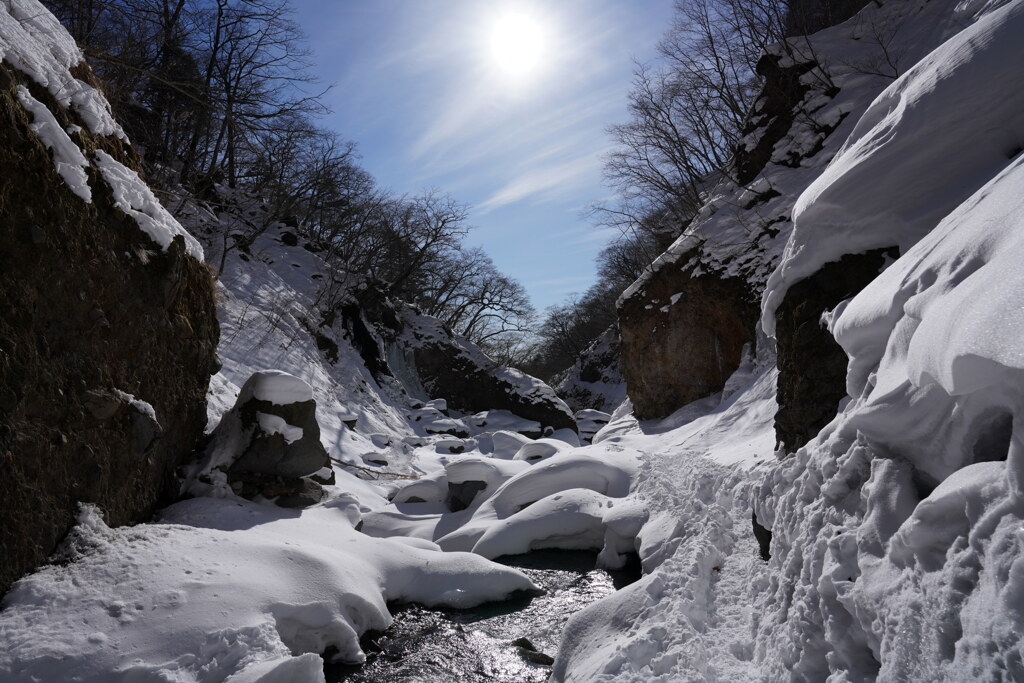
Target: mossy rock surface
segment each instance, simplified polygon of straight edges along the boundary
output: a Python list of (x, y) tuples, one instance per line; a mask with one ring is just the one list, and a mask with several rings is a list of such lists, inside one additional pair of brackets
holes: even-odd
[[(0, 63), (0, 515), (0, 594), (16, 579), (45, 561), (72, 525), (79, 501), (99, 504), (112, 526), (140, 522), (177, 493), (176, 467), (189, 457), (206, 424), (205, 395), (209, 379), (218, 366), (215, 352), (219, 335), (211, 276), (205, 265), (187, 256), (180, 237), (165, 252), (140, 230), (135, 220), (114, 206), (109, 188), (92, 167), (88, 171), (93, 200), (90, 204), (73, 194), (56, 171), (50, 152), (30, 128), (33, 119), (16, 98), (16, 86), (23, 85), (52, 111), (62, 126), (81, 126), (72, 136), (89, 158), (100, 148), (128, 167), (138, 169), (137, 155), (122, 139), (93, 137), (83, 122), (22, 74)], [(113, 394), (117, 389), (151, 405), (163, 436), (142, 448), (138, 410), (97, 410), (97, 396)], [(77, 78), (91, 79), (87, 67), (73, 69)]]

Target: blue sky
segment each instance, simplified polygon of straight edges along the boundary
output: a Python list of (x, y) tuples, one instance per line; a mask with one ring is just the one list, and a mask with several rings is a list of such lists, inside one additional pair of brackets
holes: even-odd
[(309, 37), (316, 61), (315, 72), (325, 83), (335, 84), (327, 98), (333, 112), (324, 123), (359, 145), (363, 166), (395, 193), (415, 193), (424, 188), (438, 188), (471, 205), (469, 244), (484, 246), (500, 269), (524, 283), (539, 311), (594, 282), (594, 257), (609, 237), (580, 215), (587, 205), (610, 194), (601, 179), (602, 157), (610, 150), (606, 127), (626, 119), (625, 103), (635, 59), (652, 60), (656, 43), (671, 19), (671, 0), (294, 0), (297, 21)]

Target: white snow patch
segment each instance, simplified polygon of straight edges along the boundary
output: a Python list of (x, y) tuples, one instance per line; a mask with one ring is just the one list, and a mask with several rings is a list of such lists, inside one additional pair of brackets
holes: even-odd
[(303, 438), (303, 429), (287, 423), (284, 419), (278, 416), (261, 412), (257, 412), (256, 416), (262, 431), (268, 435), (280, 434), (288, 445)]
[(68, 133), (59, 124), (53, 114), (44, 104), (33, 97), (25, 86), (19, 85), (17, 89), (17, 96), (22, 105), (32, 114), (34, 122), (30, 126), (46, 147), (52, 151), (56, 170), (72, 192), (87, 202), (91, 202), (91, 193), (86, 172), (88, 161), (76, 143), (71, 140)]
[(238, 399), (239, 403), (245, 403), (250, 397), (281, 406), (313, 400), (313, 392), (311, 387), (303, 380), (283, 371), (277, 370), (262, 370), (254, 373), (242, 388)]
[(182, 237), (188, 254), (201, 262), (204, 258), (202, 248), (197, 240), (175, 220), (156, 198), (151, 190), (139, 177), (137, 173), (124, 165), (102, 150), (97, 150), (95, 154), (96, 165), (112, 192), (115, 205), (122, 211), (133, 218), (140, 228), (144, 232), (165, 251), (175, 237)]

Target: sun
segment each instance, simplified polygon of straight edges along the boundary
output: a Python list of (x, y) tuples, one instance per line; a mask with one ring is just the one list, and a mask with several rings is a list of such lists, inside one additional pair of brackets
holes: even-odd
[(525, 79), (537, 73), (543, 64), (547, 45), (547, 32), (540, 18), (520, 10), (503, 13), (494, 20), (487, 40), (492, 61), (499, 71), (514, 79)]

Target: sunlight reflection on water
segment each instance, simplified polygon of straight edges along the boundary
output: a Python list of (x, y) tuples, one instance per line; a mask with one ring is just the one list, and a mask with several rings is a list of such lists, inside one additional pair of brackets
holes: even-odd
[(543, 596), (505, 601), (467, 610), (431, 610), (416, 606), (392, 606), (395, 623), (387, 632), (363, 640), (368, 659), (363, 667), (327, 665), (325, 671), (328, 682), (372, 683), (462, 681), (497, 681), (503, 683), (529, 683), (547, 681), (551, 668), (527, 661), (512, 641), (525, 636), (539, 651), (554, 657), (562, 630), (568, 617), (585, 606), (638, 578), (638, 570), (634, 568), (612, 574), (595, 568), (596, 552), (552, 550), (501, 558), (500, 563), (520, 568), (548, 592)]

